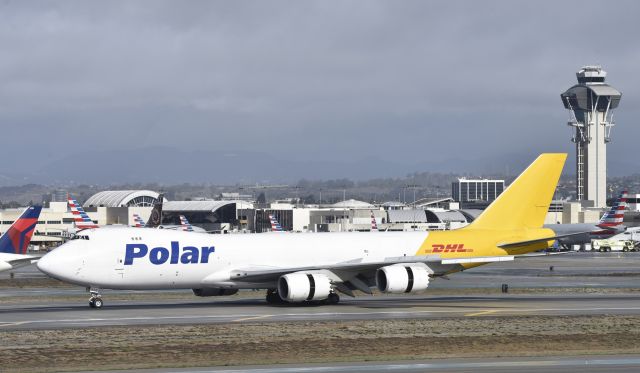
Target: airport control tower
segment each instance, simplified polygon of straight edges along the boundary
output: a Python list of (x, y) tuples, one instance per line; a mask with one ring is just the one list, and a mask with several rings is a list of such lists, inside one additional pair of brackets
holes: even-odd
[(576, 73), (578, 83), (560, 95), (566, 109), (570, 110), (570, 119), (568, 123), (574, 130), (572, 140), (576, 145), (576, 152), (577, 200), (592, 200), (595, 207), (606, 207), (606, 171), (607, 167), (606, 144), (611, 141), (610, 135), (613, 125), (613, 110), (618, 106), (621, 96), (619, 91), (605, 83), (606, 72), (599, 66), (585, 66)]

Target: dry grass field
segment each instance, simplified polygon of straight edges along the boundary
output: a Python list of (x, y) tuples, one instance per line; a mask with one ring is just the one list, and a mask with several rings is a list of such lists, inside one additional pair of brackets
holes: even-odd
[(269, 323), (193, 325), (129, 327), (104, 327), (84, 329), (9, 331), (0, 331), (0, 365), (2, 373), (12, 373), (196, 366), (210, 366), (309, 362), (420, 359), (457, 357), (542, 356), (594, 354), (631, 354), (640, 352), (640, 316), (514, 317), (484, 316), (433, 320), (408, 320)]

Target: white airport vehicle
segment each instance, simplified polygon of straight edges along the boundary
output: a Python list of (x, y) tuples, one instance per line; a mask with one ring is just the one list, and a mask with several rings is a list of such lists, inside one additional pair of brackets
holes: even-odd
[(640, 243), (640, 227), (629, 227), (626, 231), (611, 237), (610, 239), (615, 240), (628, 240), (633, 241), (637, 244), (636, 245)]
[(370, 233), (357, 232), (291, 234), (212, 235), (176, 230), (140, 229), (128, 227), (83, 230), (78, 237), (47, 254), (38, 263), (38, 268), (55, 279), (89, 288), (92, 295), (88, 305), (98, 309), (104, 304), (99, 289), (192, 289), (196, 296), (230, 295), (241, 289), (266, 289), (268, 303), (287, 302), (339, 302), (338, 291), (352, 297), (356, 289), (369, 294), (373, 286), (385, 293), (412, 293), (426, 290), (434, 277), (446, 275), (488, 263), (507, 261), (549, 247), (559, 237), (551, 230), (542, 226), (566, 158), (566, 154), (542, 154), (471, 224), (455, 231)]
[(640, 251), (640, 227), (630, 227), (625, 231), (607, 239), (592, 240), (591, 246), (593, 251), (594, 250), (602, 252), (607, 251)]
[(591, 246), (592, 250), (601, 252), (622, 251), (622, 252), (637, 251), (633, 240), (629, 240), (607, 239), (601, 239), (599, 240), (592, 240)]

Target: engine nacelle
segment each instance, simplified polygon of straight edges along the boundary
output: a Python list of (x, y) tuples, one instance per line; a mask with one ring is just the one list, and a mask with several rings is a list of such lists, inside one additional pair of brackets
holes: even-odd
[(321, 274), (291, 273), (280, 277), (278, 281), (278, 293), (281, 299), (290, 302), (314, 301), (327, 299), (331, 291), (331, 280), (325, 275)]
[(192, 289), (194, 295), (201, 297), (218, 296), (226, 296), (236, 294), (238, 291), (238, 289), (234, 289), (212, 288), (202, 288), (200, 289)]
[(376, 273), (376, 283), (379, 290), (385, 293), (411, 293), (426, 290), (429, 284), (429, 272), (426, 267), (416, 264), (400, 264), (382, 267), (378, 269)]

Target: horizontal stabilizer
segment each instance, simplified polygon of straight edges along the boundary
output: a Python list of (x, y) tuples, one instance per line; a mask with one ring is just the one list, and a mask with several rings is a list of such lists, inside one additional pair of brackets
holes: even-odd
[(592, 231), (581, 231), (583, 232), (578, 232), (567, 234), (559, 235), (548, 237), (530, 240), (512, 242), (499, 244), (497, 246), (501, 248), (509, 248), (525, 246), (533, 244), (538, 243), (557, 240), (557, 239), (580, 235), (592, 233)]
[(445, 265), (452, 264), (482, 263), (499, 262), (509, 261), (513, 261), (515, 256), (495, 256), (493, 257), (474, 257), (468, 258), (442, 259), (441, 264)]

